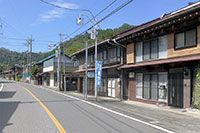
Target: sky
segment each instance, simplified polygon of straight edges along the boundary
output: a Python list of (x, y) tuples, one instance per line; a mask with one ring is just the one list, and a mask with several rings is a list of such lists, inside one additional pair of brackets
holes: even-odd
[[(88, 12), (80, 11), (74, 11), (66, 10), (58, 8), (48, 5), (44, 3), (39, 0), (0, 0), (0, 25), (3, 25), (0, 28), (0, 46), (11, 50), (19, 52), (23, 52), (27, 50), (27, 41), (32, 35), (33, 41), (33, 52), (47, 52), (52, 49), (48, 49), (48, 45), (52, 46), (59, 41), (59, 33), (67, 34), (61, 38), (66, 40), (81, 33), (94, 24), (89, 23), (79, 30), (79, 31), (67, 38), (65, 38), (78, 28), (81, 26), (76, 24), (76, 19), (83, 14), (84, 14), (91, 18), (91, 16)], [(120, 26), (125, 23), (132, 25), (138, 25), (159, 17), (164, 13), (169, 13), (176, 10), (181, 8), (187, 6), (189, 2), (195, 2), (198, 0), (133, 0), (131, 3), (111, 16), (100, 23), (99, 25), (101, 29), (116, 28)], [(89, 9), (94, 15), (98, 14), (101, 10), (115, 0), (45, 0), (48, 2), (64, 7), (75, 9)], [(116, 0), (113, 5), (97, 16), (97, 20), (99, 20), (111, 12), (116, 8), (128, 0)], [(83, 16), (84, 23), (88, 21), (87, 17)]]

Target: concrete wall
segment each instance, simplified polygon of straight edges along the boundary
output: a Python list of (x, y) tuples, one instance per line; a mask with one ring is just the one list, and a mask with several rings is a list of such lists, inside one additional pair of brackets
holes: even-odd
[(54, 72), (51, 72), (50, 75), (50, 86), (53, 87), (54, 87)]
[(185, 72), (184, 76), (184, 80), (183, 83), (184, 81), (183, 90), (183, 108), (189, 108), (190, 106), (191, 92), (191, 73), (190, 69), (187, 68), (189, 67), (185, 67), (184, 70), (184, 74)]

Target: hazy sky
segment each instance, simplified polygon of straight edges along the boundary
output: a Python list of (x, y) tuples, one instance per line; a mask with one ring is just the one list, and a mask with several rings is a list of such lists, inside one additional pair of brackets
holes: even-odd
[[(90, 16), (87, 12), (71, 11), (59, 9), (43, 3), (38, 0), (0, 0), (0, 24), (2, 24), (2, 28), (0, 28), (0, 33), (4, 34), (0, 36), (0, 47), (4, 47), (13, 50), (21, 52), (27, 49), (25, 45), (28, 38), (32, 35), (34, 40), (33, 45), (33, 52), (40, 52), (38, 51), (47, 52), (48, 44), (52, 44), (58, 42), (59, 38), (58, 34), (61, 33), (69, 34), (81, 26), (76, 24), (76, 18), (81, 14), (87, 14)], [(188, 5), (188, 2), (195, 2), (198, 0), (132, 0), (134, 1), (124, 8), (101, 23), (100, 24), (101, 29), (115, 28), (120, 26), (125, 23), (133, 25), (138, 25), (159, 17), (164, 13), (168, 13)], [(94, 15), (96, 14), (114, 0), (46, 0), (46, 1), (66, 7), (77, 9), (79, 8), (88, 9), (92, 11)], [(127, 0), (117, 0), (113, 5), (97, 17), (98, 21), (121, 4)], [(90, 23), (83, 28), (78, 32), (73, 35), (78, 35), (93, 24)], [(87, 18), (84, 18), (84, 21), (87, 21)]]

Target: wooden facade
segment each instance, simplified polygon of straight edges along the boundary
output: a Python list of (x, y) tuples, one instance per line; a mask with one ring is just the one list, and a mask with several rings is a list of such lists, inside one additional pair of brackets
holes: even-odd
[[(133, 29), (116, 36), (118, 42), (126, 45), (126, 64), (120, 68), (128, 75), (134, 73), (133, 77), (128, 77), (128, 81), (127, 85), (129, 92), (129, 96), (128, 96), (130, 100), (138, 101), (147, 103), (160, 104), (166, 104), (166, 105), (184, 108), (190, 107), (192, 100), (192, 86), (191, 81), (195, 80), (193, 78), (195, 74), (194, 71), (199, 62), (200, 50), (200, 4), (197, 4), (196, 6), (176, 11), (176, 13), (173, 12), (162, 17), (133, 28)], [(196, 40), (193, 45), (185, 46), (186, 40), (186, 31), (188, 35), (190, 29), (196, 29), (196, 34), (195, 36)], [(175, 43), (175, 36), (183, 31), (184, 37), (183, 35), (184, 41), (180, 40), (185, 44), (180, 44), (181, 46), (184, 45), (184, 47), (176, 48)], [(159, 98), (161, 94), (166, 95), (164, 99)], [(159, 49), (161, 44), (166, 46), (161, 50)], [(158, 40), (155, 46), (155, 42), (151, 42), (151, 40)], [(137, 75), (143, 75), (138, 79)], [(156, 92), (156, 96), (152, 91)], [(139, 49), (141, 52), (137, 53)], [(141, 47), (137, 46), (141, 44)], [(150, 45), (147, 48), (146, 45)], [(124, 90), (128, 90), (125, 87)], [(154, 90), (157, 89), (157, 92)], [(160, 76), (162, 77), (160, 80)], [(158, 77), (157, 79), (154, 77)], [(147, 88), (149, 92), (146, 90)]]
[(188, 48), (181, 49), (175, 50), (174, 47), (174, 33), (170, 33), (168, 36), (168, 57), (170, 58), (183, 56), (187, 56), (191, 55), (200, 54), (200, 26), (198, 26), (197, 29), (197, 46), (192, 47)]
[[(102, 69), (102, 84), (100, 88), (98, 88), (98, 95), (102, 96), (106, 96), (120, 98), (120, 88), (121, 90), (120, 83), (120, 72), (117, 68), (121, 65), (122, 65), (123, 59), (122, 53), (123, 54), (125, 50), (115, 44), (114, 42), (110, 42), (104, 41), (102, 44), (101, 41), (98, 45), (98, 53), (97, 55), (98, 61), (102, 61), (103, 66)], [(85, 85), (85, 49), (84, 49), (72, 55), (75, 56), (79, 61), (79, 69), (75, 72), (81, 75), (83, 75), (82, 77), (78, 77), (78, 86), (77, 90), (81, 93)], [(90, 46), (88, 49), (88, 72), (95, 72), (94, 47), (95, 46)], [(95, 78), (89, 78), (88, 81), (88, 94), (90, 94), (94, 95)]]
[(134, 43), (131, 43), (127, 45), (126, 51), (127, 55), (126, 53), (127, 58), (126, 56), (127, 62), (126, 60), (127, 64), (135, 63), (135, 59), (134, 56), (135, 58), (134, 51)]

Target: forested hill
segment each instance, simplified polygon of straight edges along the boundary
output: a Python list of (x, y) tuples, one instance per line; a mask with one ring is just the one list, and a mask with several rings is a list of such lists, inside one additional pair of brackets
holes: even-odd
[[(24, 62), (26, 65), (27, 59), (27, 54), (24, 52), (20, 53), (15, 51), (11, 51), (7, 49), (3, 48), (0, 48), (0, 65), (5, 65), (12, 66), (13, 64), (20, 63)], [(46, 54), (47, 53), (32, 53), (32, 61), (36, 61), (38, 60)]]
[[(69, 39), (71, 40), (66, 41), (63, 43), (65, 46), (65, 52), (68, 56), (69, 55), (85, 47), (85, 42), (88, 38), (89, 40), (88, 44), (90, 45), (94, 44), (94, 40), (92, 40), (90, 39), (90, 35), (89, 33), (85, 33), (85, 34), (74, 36), (76, 37)], [(118, 28), (113, 29), (99, 30), (98, 31), (98, 41), (101, 41), (106, 39), (112, 36), (129, 29), (133, 27), (133, 26), (128, 24), (124, 24)], [(48, 57), (46, 56), (53, 54), (55, 51), (54, 50), (50, 52), (44, 57)]]
[[(11, 66), (14, 64), (24, 62), (26, 65), (27, 60), (27, 56), (25, 52), (19, 53), (20, 52), (11, 51), (7, 49), (3, 48), (0, 48), (0, 66), (4, 65)], [(86, 34), (78, 35), (76, 36), (67, 41), (63, 42), (63, 45), (65, 45), (65, 52), (68, 56), (69, 55), (85, 47), (85, 41), (89, 39), (89, 40), (88, 44), (90, 45), (94, 44), (94, 40), (91, 40), (90, 38), (90, 34), (88, 33), (84, 33)], [(132, 28), (133, 26), (128, 24), (124, 24), (118, 28), (113, 29), (99, 30), (98, 31), (98, 41), (101, 41), (106, 39), (110, 37), (128, 29)], [(33, 53), (32, 56), (32, 61), (37, 61), (45, 58), (55, 53), (55, 49), (50, 52), (46, 53)]]

